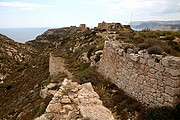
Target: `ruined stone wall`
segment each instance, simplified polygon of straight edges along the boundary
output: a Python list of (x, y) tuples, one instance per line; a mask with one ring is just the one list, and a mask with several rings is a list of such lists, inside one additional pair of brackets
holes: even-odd
[(85, 83), (81, 85), (80, 85), (76, 82), (72, 82), (71, 80), (65, 79), (64, 80), (59, 90), (55, 92), (53, 97), (46, 109), (45, 113), (39, 117), (34, 120), (114, 120), (114, 118), (110, 110), (103, 106), (102, 101), (98, 99), (100, 98), (98, 94), (95, 92), (91, 83)]
[(50, 76), (55, 75), (57, 75), (59, 73), (65, 73), (66, 74), (68, 78), (72, 78), (72, 73), (69, 72), (66, 68), (64, 63), (64, 59), (62, 57), (58, 57), (54, 56), (51, 52), (50, 54), (49, 63), (49, 70)]
[(122, 30), (123, 28), (121, 24), (119, 23), (107, 23), (103, 21), (102, 23), (98, 23), (98, 28), (102, 30)]
[(49, 70), (50, 76), (53, 75), (57, 74), (57, 73), (61, 72), (62, 66), (61, 64), (63, 63), (62, 58), (58, 57), (54, 57), (54, 55), (50, 53), (49, 64)]
[(103, 52), (103, 56), (101, 59), (99, 68), (99, 72), (100, 72), (105, 76), (111, 78), (112, 82), (115, 83), (118, 87), (122, 89), (131, 96), (144, 103), (145, 103), (150, 106), (161, 106), (168, 105), (172, 106), (178, 103), (180, 94), (180, 59), (179, 57), (167, 56), (163, 57), (162, 55), (150, 55), (144, 50), (138, 51), (137, 55), (132, 51), (134, 50), (128, 49), (126, 54), (123, 48), (124, 44), (121, 44), (117, 42), (113, 41), (112, 42), (106, 41), (105, 44)]

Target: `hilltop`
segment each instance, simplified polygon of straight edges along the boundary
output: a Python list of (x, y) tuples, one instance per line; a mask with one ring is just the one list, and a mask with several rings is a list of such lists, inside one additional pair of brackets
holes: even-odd
[[(6, 66), (9, 62), (11, 67), (7, 66), (3, 67), (3, 71), (7, 71), (7, 67), (9, 72), (7, 76), (3, 79), (4, 83), (0, 85), (0, 106), (0, 119), (19, 119), (23, 120), (28, 119), (33, 119), (40, 116), (45, 112), (47, 107), (53, 96), (53, 95), (45, 91), (48, 85), (56, 84), (53, 88), (48, 88), (48, 91), (58, 91), (64, 79), (70, 76), (71, 79), (79, 84), (85, 84), (90, 82), (102, 101), (104, 106), (110, 110), (113, 114), (115, 119), (121, 119), (125, 120), (129, 118), (140, 119), (144, 119), (156, 113), (156, 111), (163, 113), (161, 117), (166, 113), (169, 114), (163, 118), (175, 118), (170, 115), (176, 113), (176, 109), (170, 107), (161, 109), (149, 110), (147, 106), (130, 97), (109, 80), (105, 78), (96, 71), (103, 55), (104, 41), (119, 41), (125, 45), (124, 51), (128, 52), (129, 48), (134, 50), (141, 49), (147, 49), (152, 47), (155, 45), (159, 47), (149, 54), (172, 55), (179, 56), (180, 44), (178, 41), (180, 37), (179, 32), (147, 31), (136, 32), (131, 30), (128, 26), (123, 26), (120, 24), (102, 22), (101, 26), (91, 29), (87, 28), (85, 24), (80, 27), (73, 26), (69, 27), (48, 30), (41, 35), (37, 36), (35, 40), (29, 41), (24, 44), (17, 43), (10, 39), (2, 35), (1, 40), (3, 46), (9, 45), (14, 50), (8, 49), (6, 52), (6, 47), (1, 47), (3, 48), (1, 52), (8, 60), (1, 62)], [(64, 67), (56, 73), (50, 70), (50, 66), (52, 66), (52, 56), (58, 58), (62, 63), (60, 68)], [(8, 51), (10, 51), (14, 54), (9, 56)], [(18, 56), (22, 59), (18, 59), (14, 56)], [(67, 71), (72, 74), (71, 75), (67, 75)], [(25, 57), (20, 56), (23, 53)], [(12, 62), (7, 61), (9, 60), (14, 61)], [(17, 65), (15, 61), (19, 62)], [(158, 48), (158, 53), (156, 52)]]
[(32, 57), (35, 52), (36, 54), (36, 49), (34, 49), (34, 48), (27, 45), (26, 45), (19, 43), (18, 43), (7, 37), (1, 34), (0, 35), (0, 46), (1, 44), (0, 51), (0, 61), (1, 65), (0, 70), (0, 78), (1, 82), (3, 82), (3, 78), (4, 79), (13, 72), (13, 69), (17, 68), (19, 64), (24, 63), (27, 61), (29, 61)]

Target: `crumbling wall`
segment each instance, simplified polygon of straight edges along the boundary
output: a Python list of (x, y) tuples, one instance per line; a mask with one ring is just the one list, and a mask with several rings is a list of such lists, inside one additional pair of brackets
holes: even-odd
[(103, 21), (102, 23), (98, 23), (98, 28), (102, 30), (118, 30), (123, 29), (122, 25), (119, 23), (107, 23)]
[(50, 54), (49, 63), (49, 70), (50, 76), (55, 75), (57, 75), (59, 73), (64, 73), (69, 77), (67, 78), (72, 78), (72, 73), (67, 70), (64, 63), (64, 59), (61, 57), (54, 56), (51, 52)]
[(113, 42), (106, 41), (104, 46), (103, 55), (103, 56), (100, 62), (99, 68), (99, 72), (103, 74), (105, 76), (111, 78), (112, 82), (116, 84), (118, 87), (122, 89), (131, 96), (144, 103), (145, 103), (150, 106), (163, 106), (165, 105), (172, 106), (178, 103), (180, 94), (180, 57), (168, 56), (156, 55), (152, 55), (148, 54), (146, 50), (142, 50), (137, 53), (138, 54), (133, 53), (133, 50), (129, 49), (128, 48), (127, 53), (125, 53), (123, 48), (124, 44), (118, 43), (120, 42), (112, 41)]
[(54, 95), (54, 96), (50, 102), (46, 109), (46, 112), (42, 115), (39, 117), (35, 119), (38, 120), (114, 120), (113, 116), (110, 110), (109, 110), (105, 107), (103, 105), (101, 100), (99, 100), (99, 95), (95, 92), (91, 83), (85, 83), (81, 85), (80, 85), (76, 82), (72, 82), (71, 80), (65, 79), (64, 80), (60, 88)]

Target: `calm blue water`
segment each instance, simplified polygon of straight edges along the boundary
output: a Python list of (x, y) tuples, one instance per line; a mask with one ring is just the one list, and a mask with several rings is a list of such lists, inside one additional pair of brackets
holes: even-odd
[(0, 28), (0, 33), (3, 34), (12, 39), (15, 41), (22, 43), (26, 43), (24, 42), (35, 39), (38, 35), (40, 35), (45, 32), (48, 28)]

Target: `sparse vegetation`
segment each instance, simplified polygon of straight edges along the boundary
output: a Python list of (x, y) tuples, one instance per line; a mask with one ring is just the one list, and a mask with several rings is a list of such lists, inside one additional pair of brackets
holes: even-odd
[[(160, 47), (162, 50), (162, 52), (166, 52), (168, 54), (176, 56), (180, 56), (180, 42), (174, 42), (172, 41), (176, 38), (174, 37), (180, 38), (180, 32), (166, 31), (141, 31), (137, 32), (117, 31), (118, 35), (117, 40), (122, 41), (124, 41), (126, 43), (131, 43), (139, 47), (141, 49), (139, 50), (146, 49), (147, 49), (155, 45), (156, 46)], [(162, 39), (159, 37), (163, 36)]]
[(149, 47), (147, 50), (149, 54), (157, 54), (161, 55), (162, 53), (162, 49), (160, 47), (156, 46), (151, 46), (153, 47)]
[[(174, 109), (169, 107), (165, 108), (157, 108), (149, 109), (144, 105), (132, 98), (125, 94), (122, 90), (117, 88), (114, 84), (110, 83), (108, 79), (106, 79), (98, 73), (95, 67), (90, 67), (90, 63), (81, 61), (80, 58), (81, 55), (86, 52), (88, 59), (97, 51), (103, 49), (104, 45), (104, 39), (96, 35), (97, 30), (94, 31), (78, 32), (74, 30), (67, 29), (66, 31), (62, 29), (53, 30), (51, 35), (44, 34), (38, 37), (38, 40), (32, 41), (27, 44), (37, 50), (36, 52), (31, 55), (33, 59), (29, 59), (27, 62), (21, 63), (8, 58), (9, 57), (0, 56), (0, 62), (13, 63), (16, 68), (12, 68), (12, 73), (5, 79), (5, 83), (0, 85), (0, 107), (0, 119), (16, 119), (19, 114), (23, 112), (22, 119), (33, 119), (41, 115), (44, 111), (52, 96), (50, 96), (45, 99), (40, 98), (39, 94), (40, 88), (48, 84), (49, 82), (58, 83), (68, 76), (64, 73), (60, 73), (56, 76), (49, 76), (48, 68), (49, 50), (56, 56), (62, 56), (65, 60), (66, 68), (74, 74), (73, 80), (81, 84), (87, 82), (91, 82), (95, 90), (99, 95), (104, 105), (111, 110), (114, 115), (116, 119), (126, 120), (129, 118), (133, 118), (137, 120), (143, 120), (170, 119), (174, 120), (178, 119), (179, 107), (177, 107)], [(132, 45), (128, 45), (123, 48), (126, 53), (128, 48), (134, 48), (134, 46), (138, 46), (141, 50), (143, 49), (147, 49), (149, 54), (161, 54), (165, 52), (172, 55), (180, 56), (180, 43), (173, 42), (175, 36), (180, 37), (180, 32), (158, 31), (132, 32), (131, 31), (117, 31), (116, 34), (118, 33), (117, 40), (133, 44)], [(44, 43), (37, 41), (45, 38), (50, 42), (48, 43)], [(1, 67), (0, 72), (7, 73)], [(99, 56), (94, 60), (99, 61)], [(158, 38), (161, 36), (165, 37), (162, 39)], [(14, 44), (10, 42), (9, 44)], [(7, 86), (11, 86), (10, 88)]]

